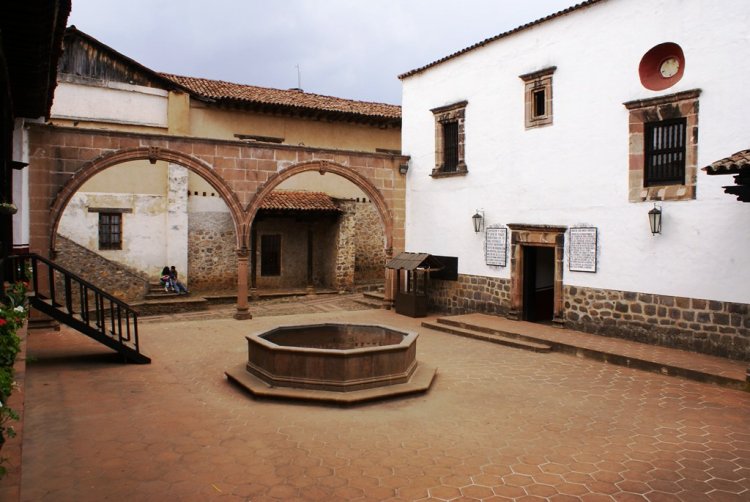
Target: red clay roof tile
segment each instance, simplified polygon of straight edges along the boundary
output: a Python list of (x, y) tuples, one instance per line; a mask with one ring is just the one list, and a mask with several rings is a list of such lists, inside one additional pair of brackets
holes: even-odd
[(330, 196), (321, 192), (285, 191), (280, 190), (269, 193), (261, 204), (261, 209), (272, 210), (289, 210), (312, 211), (340, 211)]
[(304, 92), (300, 90), (285, 90), (246, 85), (223, 81), (161, 73), (160, 75), (178, 84), (203, 97), (210, 99), (242, 102), (250, 104), (261, 104), (297, 108), (304, 110), (315, 110), (371, 117), (394, 119), (401, 119), (401, 107), (396, 105), (352, 100)]

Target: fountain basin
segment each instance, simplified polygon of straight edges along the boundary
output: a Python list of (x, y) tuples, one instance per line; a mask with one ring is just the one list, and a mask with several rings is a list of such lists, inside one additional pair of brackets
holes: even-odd
[(248, 336), (248, 360), (246, 364), (226, 372), (228, 378), (244, 387), (254, 395), (260, 396), (348, 403), (426, 391), (432, 383), (436, 370), (417, 362), (416, 355), (417, 333), (399, 330), (388, 326), (326, 323), (321, 324), (282, 326)]

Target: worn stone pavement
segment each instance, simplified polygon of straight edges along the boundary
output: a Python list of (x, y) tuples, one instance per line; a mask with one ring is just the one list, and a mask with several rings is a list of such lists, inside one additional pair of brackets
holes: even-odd
[[(23, 450), (22, 501), (384, 500), (468, 500), (569, 501), (630, 500), (750, 501), (750, 394), (564, 355), (531, 353), (420, 328), (419, 321), (381, 310), (347, 311), (347, 305), (321, 298), (298, 309), (304, 314), (274, 315), (272, 307), (246, 322), (227, 318), (231, 310), (140, 322), (142, 351), (153, 358), (151, 366), (124, 365), (106, 348), (71, 330), (30, 335), (28, 345), (30, 358), (26, 379), (26, 417)], [(379, 322), (419, 331), (418, 358), (438, 367), (438, 377), (428, 394), (350, 408), (324, 407), (253, 399), (224, 379), (223, 370), (246, 359), (245, 334), (279, 324), (328, 321)], [(289, 303), (276, 310), (288, 314)]]

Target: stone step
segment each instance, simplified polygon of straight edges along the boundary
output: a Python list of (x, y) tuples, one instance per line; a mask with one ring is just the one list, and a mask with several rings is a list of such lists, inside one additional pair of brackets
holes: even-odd
[(381, 309), (385, 307), (382, 301), (367, 298), (364, 296), (360, 298), (354, 298), (352, 299), (355, 303), (375, 309)]
[(362, 293), (365, 298), (380, 301), (384, 301), (384, 293), (382, 292), (367, 291)]
[(157, 291), (152, 290), (144, 296), (146, 300), (157, 299), (163, 299), (167, 298), (178, 297), (178, 294), (171, 291), (167, 292), (162, 289)]
[(209, 306), (209, 301), (202, 297), (196, 296), (171, 294), (173, 296), (160, 299), (152, 299), (130, 305), (142, 316), (148, 316), (208, 310)]
[(496, 333), (491, 333), (470, 329), (453, 326), (447, 323), (440, 322), (441, 318), (434, 322), (423, 321), (421, 325), (430, 329), (474, 339), (486, 341), (509, 347), (543, 353), (551, 352), (552, 347), (546, 344), (524, 340), (512, 336), (506, 336)]
[(436, 319), (437, 323), (457, 328), (493, 335), (497, 335), (508, 338), (509, 338), (548, 345), (550, 344), (545, 340), (518, 333), (472, 323), (461, 321), (451, 317), (441, 317)]

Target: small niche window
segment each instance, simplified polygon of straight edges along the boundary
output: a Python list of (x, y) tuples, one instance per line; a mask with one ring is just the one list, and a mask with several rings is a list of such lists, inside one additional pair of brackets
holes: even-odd
[(465, 160), (465, 111), (468, 101), (464, 101), (433, 109), (432, 109), (435, 119), (435, 167), (432, 171), (431, 176), (440, 177), (464, 175), (468, 172)]
[(99, 212), (99, 250), (122, 250), (122, 213), (115, 213)]
[(519, 76), (524, 81), (525, 93), (525, 125), (526, 129), (541, 127), (553, 124), (552, 107), (552, 75), (557, 67), (550, 67), (537, 71)]
[(261, 236), (261, 276), (281, 276), (281, 234), (269, 234)]

